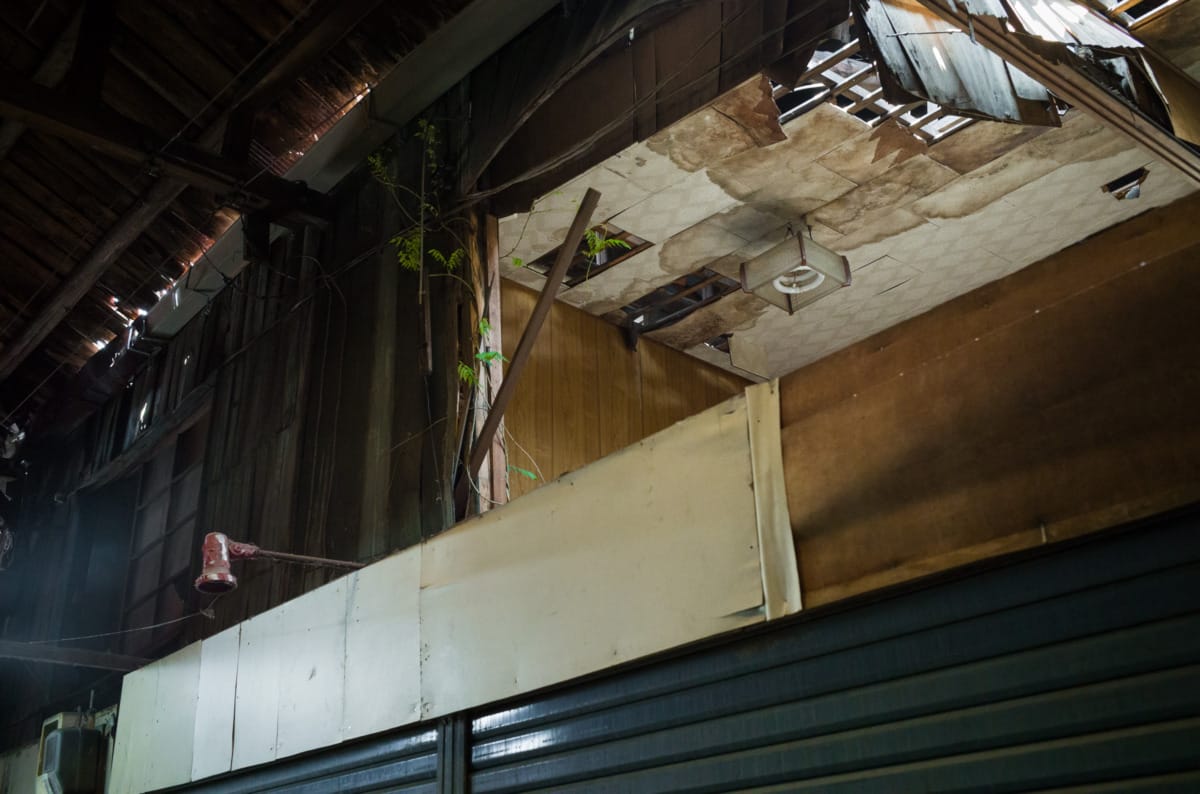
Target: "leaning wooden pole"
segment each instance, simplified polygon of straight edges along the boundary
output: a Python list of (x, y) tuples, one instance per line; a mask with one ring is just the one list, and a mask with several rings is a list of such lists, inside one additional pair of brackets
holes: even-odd
[(511, 401), (521, 374), (530, 356), (534, 343), (550, 311), (571, 262), (578, 250), (600, 198), (600, 193), (590, 187), (582, 199), (578, 211), (548, 275), (546, 283), (537, 300), (511, 360), (505, 370), (504, 377), (482, 427), (467, 458), (466, 477), (473, 479), (486, 457), (505, 411)]

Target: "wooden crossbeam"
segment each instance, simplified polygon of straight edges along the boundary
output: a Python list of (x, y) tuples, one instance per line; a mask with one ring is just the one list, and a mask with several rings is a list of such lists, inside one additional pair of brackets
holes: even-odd
[(11, 659), (31, 662), (127, 672), (139, 669), (153, 660), (105, 652), (82, 649), (57, 647), (51, 645), (33, 644), (4, 640), (0, 640), (0, 659)]

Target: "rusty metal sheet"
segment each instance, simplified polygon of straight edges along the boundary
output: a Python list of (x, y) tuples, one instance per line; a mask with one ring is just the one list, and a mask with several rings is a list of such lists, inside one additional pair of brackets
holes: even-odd
[(1020, 28), (1045, 40), (1065, 44), (1110, 49), (1139, 50), (1143, 45), (1127, 32), (1084, 5), (1068, 0), (1006, 0)]
[[(1048, 91), (1034, 80), (1005, 63), (1001, 58), (974, 41), (972, 36), (934, 14), (915, 0), (856, 0), (856, 13), (868, 30), (868, 44), (874, 51), (888, 101), (899, 103), (922, 97), (964, 115), (1014, 122), (1058, 126), (1058, 116)], [(896, 91), (897, 84), (910, 97)]]

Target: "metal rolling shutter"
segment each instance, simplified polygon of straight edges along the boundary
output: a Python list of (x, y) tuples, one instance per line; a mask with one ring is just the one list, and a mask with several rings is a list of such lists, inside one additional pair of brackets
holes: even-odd
[(385, 791), (403, 794), (434, 794), (440, 790), (437, 781), (439, 769), (439, 730), (432, 727), (387, 735), (343, 747), (339, 747), (206, 783), (195, 784), (183, 790), (208, 794), (245, 794), (264, 792), (272, 794), (324, 794), (328, 792), (356, 793)]
[(751, 637), (474, 715), (471, 739), (470, 790), (476, 794), (519, 792), (813, 791), (834, 794), (979, 791), (1139, 792), (1200, 791), (1200, 522), (1192, 515), (864, 606), (788, 622)]
[(1058, 794), (1200, 792), (1200, 515), (1194, 513), (885, 599), (802, 616), (710, 647), (430, 725), (336, 748), (185, 789), (216, 794), (342, 792), (706, 792), (731, 791), (905, 794), (912, 792), (1054, 792)]

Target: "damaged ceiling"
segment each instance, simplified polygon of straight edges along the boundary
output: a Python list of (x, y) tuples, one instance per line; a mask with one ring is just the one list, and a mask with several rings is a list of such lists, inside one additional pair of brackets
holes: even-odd
[[(596, 217), (654, 244), (560, 294), (560, 299), (600, 316), (628, 323), (620, 309), (656, 288), (704, 267), (737, 279), (740, 265), (784, 240), (789, 228), (810, 224), (812, 239), (849, 258), (853, 283), (789, 315), (752, 294), (735, 292), (648, 336), (719, 365), (765, 377), (779, 376), (1026, 266), (1111, 225), (1192, 192), (1195, 184), (1106, 126), (1076, 110), (1066, 113), (1057, 129), (979, 121), (940, 139), (918, 134), (897, 119), (865, 121), (831, 103), (823, 103), (779, 126), (777, 114), (766, 112), (773, 87), (756, 78), (716, 103), (610, 158), (536, 201), (532, 211), (502, 219), (500, 251), (527, 262), (558, 246), (583, 191), (590, 185), (603, 193)], [(1101, 191), (1101, 185), (1141, 166), (1149, 171), (1139, 199), (1119, 201)], [(543, 275), (505, 263), (504, 276), (539, 289)], [(731, 334), (729, 354), (704, 344), (720, 334)]]

